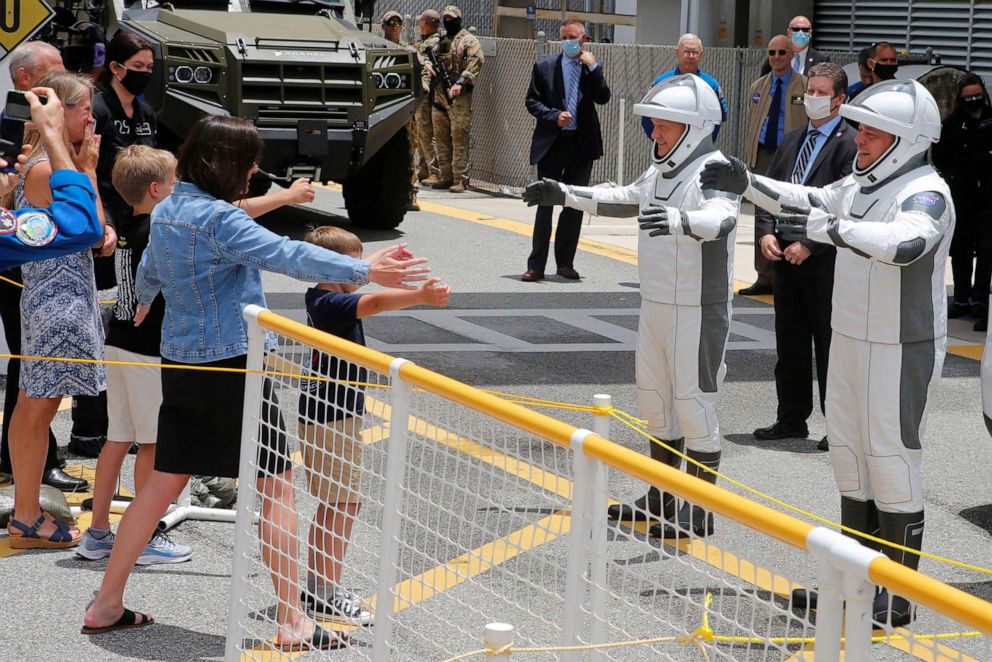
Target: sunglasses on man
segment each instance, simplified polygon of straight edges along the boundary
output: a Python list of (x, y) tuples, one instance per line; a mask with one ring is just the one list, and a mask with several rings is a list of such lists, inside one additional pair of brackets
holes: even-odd
[(383, 23), (384, 26), (395, 27), (401, 27), (403, 23), (402, 24), (402, 20), (396, 19), (391, 19)]
[(794, 32), (799, 31), (797, 32), (802, 32), (807, 33), (811, 32), (811, 27), (806, 27), (790, 26), (790, 30)]
[(791, 52), (785, 49), (784, 49), (768, 49), (768, 56), (773, 56), (777, 55), (779, 56), (783, 56)]

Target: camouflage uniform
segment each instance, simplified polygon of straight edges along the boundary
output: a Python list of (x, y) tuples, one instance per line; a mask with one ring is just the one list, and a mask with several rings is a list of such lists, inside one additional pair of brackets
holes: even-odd
[[(472, 89), (481, 70), (484, 60), (481, 44), (471, 32), (463, 28), (453, 36), (446, 36), (439, 46), (439, 58), (447, 70), (453, 84), (461, 81), (463, 85), (460, 97), (445, 100), (447, 113), (434, 106), (432, 110), (440, 183), (453, 182), (455, 190), (463, 190), (468, 181), (469, 139), (471, 112)], [(460, 10), (450, 5), (443, 10), (442, 15), (461, 16)]]
[(436, 32), (414, 44), (421, 62), (422, 72), (422, 83), (425, 97), (418, 105), (413, 120), (414, 128), (411, 134), (411, 140), (420, 156), (420, 160), (416, 175), (418, 179), (422, 180), (432, 176), (437, 180), (439, 175), (434, 149), (434, 135), (432, 115), (432, 101), (436, 95), (433, 88), (432, 80), (427, 70), (427, 59), (423, 52), (428, 48), (436, 49), (441, 36)]
[[(407, 208), (408, 210), (419, 211), (419, 204), (417, 200), (417, 195), (420, 185), (416, 170), (416, 163), (415, 156), (417, 152), (417, 148), (416, 133), (417, 129), (416, 122), (416, 116), (412, 116), (407, 123), (407, 129), (409, 145), (411, 184), (410, 197)], [(403, 20), (402, 16), (396, 11), (391, 10), (384, 13), (382, 19), (383, 23), (389, 20), (394, 19)], [(420, 55), (416, 47), (405, 43), (401, 37), (399, 42), (392, 42), (405, 47), (419, 59)]]

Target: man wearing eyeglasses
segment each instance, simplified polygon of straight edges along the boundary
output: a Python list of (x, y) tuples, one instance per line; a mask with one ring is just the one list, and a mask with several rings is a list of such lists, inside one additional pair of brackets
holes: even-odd
[[(771, 70), (752, 84), (748, 94), (747, 133), (746, 153), (748, 167), (760, 175), (766, 173), (785, 134), (807, 124), (808, 120), (804, 106), (807, 78), (792, 68), (792, 51), (789, 38), (784, 35), (776, 35), (769, 41), (768, 60)], [(757, 278), (752, 285), (738, 292), (746, 296), (771, 294), (774, 280), (774, 267), (762, 254), (756, 229), (755, 237), (754, 262)]]
[[(808, 75), (809, 70), (816, 64), (830, 61), (829, 56), (815, 49), (810, 46), (813, 32), (810, 20), (806, 17), (800, 15), (791, 19), (786, 34), (790, 41), (793, 52), (791, 64), (794, 71), (801, 74)], [(762, 64), (761, 74), (765, 75), (771, 71), (770, 63), (766, 62)]]
[[(701, 40), (696, 34), (686, 33), (681, 36), (675, 49), (677, 64), (673, 70), (661, 73), (653, 80), (652, 87), (670, 77), (686, 74), (696, 75), (709, 85), (716, 94), (721, 106), (722, 118), (722, 123), (726, 122), (729, 110), (729, 106), (717, 80), (699, 68), (704, 52)], [(642, 122), (642, 128), (650, 140), (654, 129), (649, 117), (643, 117)], [(715, 143), (718, 136), (721, 124), (717, 124), (713, 130), (712, 137)]]
[[(407, 122), (407, 129), (411, 166), (411, 185), (407, 207), (407, 211), (419, 211), (420, 207), (417, 198), (420, 186), (415, 167), (415, 155), (417, 151), (417, 144), (416, 139), (417, 129), (416, 115)], [(403, 18), (401, 14), (393, 9), (383, 13), (382, 26), (384, 37), (391, 42), (405, 47), (418, 57), (421, 57), (414, 47), (404, 42), (402, 38)]]

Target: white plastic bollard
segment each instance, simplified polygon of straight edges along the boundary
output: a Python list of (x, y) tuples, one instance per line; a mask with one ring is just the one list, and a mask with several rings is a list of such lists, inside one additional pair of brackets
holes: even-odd
[(485, 626), (484, 641), (484, 645), (486, 649), (486, 659), (492, 662), (510, 662), (511, 656), (511, 650), (497, 654), (493, 652), (499, 650), (508, 645), (513, 645), (513, 633), (514, 629), (512, 625), (503, 623), (490, 623)]
[(625, 131), (626, 110), (626, 103), (625, 98), (621, 98), (619, 104), (618, 136), (617, 153), (616, 184), (619, 186), (624, 186)]

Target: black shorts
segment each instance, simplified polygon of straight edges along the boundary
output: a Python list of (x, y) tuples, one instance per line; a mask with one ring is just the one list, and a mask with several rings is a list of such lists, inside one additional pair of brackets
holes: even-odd
[[(161, 372), (163, 396), (159, 417), (155, 469), (167, 473), (231, 477), (238, 477), (239, 467), (243, 405), (246, 376), (244, 372), (215, 372), (164, 368)], [(262, 424), (257, 462), (259, 476), (280, 474), (290, 469), (291, 461), (288, 455), (285, 423), (279, 408), (271, 380), (265, 378), (263, 384)], [(241, 356), (200, 364), (186, 364), (163, 358), (162, 365), (195, 365), (199, 367), (246, 368), (247, 356)]]

